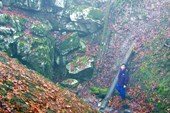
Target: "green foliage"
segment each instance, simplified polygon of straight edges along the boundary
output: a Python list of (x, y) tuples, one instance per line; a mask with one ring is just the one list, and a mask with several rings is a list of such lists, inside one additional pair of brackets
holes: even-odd
[(108, 91), (108, 88), (100, 88), (92, 86), (90, 88), (90, 92), (96, 95), (97, 97), (104, 98)]

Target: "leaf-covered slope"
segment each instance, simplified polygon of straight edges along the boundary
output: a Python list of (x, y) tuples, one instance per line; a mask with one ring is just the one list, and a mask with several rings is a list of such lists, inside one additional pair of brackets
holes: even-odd
[(54, 84), (43, 77), (39, 75), (35, 72), (18, 63), (16, 59), (9, 58), (5, 53), (0, 52), (0, 112), (2, 113), (7, 112), (5, 113), (12, 112), (21, 112), (28, 113), (26, 112), (41, 113), (61, 113), (59, 112), (66, 113), (79, 113), (98, 112), (91, 108), (85, 103), (78, 99), (75, 94), (69, 92), (69, 91), (56, 87), (55, 84)]

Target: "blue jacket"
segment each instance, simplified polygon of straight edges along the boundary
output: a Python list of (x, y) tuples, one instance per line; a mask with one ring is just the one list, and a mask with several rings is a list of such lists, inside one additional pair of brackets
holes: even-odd
[(120, 69), (118, 77), (118, 83), (116, 83), (120, 86), (127, 85), (128, 83), (129, 78), (128, 71), (127, 69), (124, 70)]

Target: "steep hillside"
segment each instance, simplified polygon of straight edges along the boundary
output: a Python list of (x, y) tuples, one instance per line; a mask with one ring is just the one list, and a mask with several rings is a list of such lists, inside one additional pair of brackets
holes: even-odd
[(153, 39), (149, 41), (144, 45), (143, 49), (134, 55), (133, 59), (129, 65), (129, 68), (130, 66), (132, 76), (131, 77), (131, 86), (140, 85), (141, 90), (146, 94), (145, 101), (145, 102), (152, 103), (155, 105), (153, 112), (157, 112), (164, 113), (170, 112), (170, 83), (169, 85), (170, 79), (170, 37), (169, 39), (170, 33), (170, 29), (167, 29), (168, 32), (162, 32)]
[(30, 112), (37, 113), (61, 113), (59, 112), (66, 113), (81, 113), (79, 112), (86, 113), (91, 112), (98, 113), (81, 100), (77, 98), (75, 94), (71, 93), (68, 91), (60, 88), (40, 75), (36, 73), (36, 72), (26, 68), (26, 67), (19, 63), (16, 59), (12, 59), (8, 57), (5, 53), (0, 52), (0, 112), (3, 113), (16, 113), (14, 112), (26, 113)]

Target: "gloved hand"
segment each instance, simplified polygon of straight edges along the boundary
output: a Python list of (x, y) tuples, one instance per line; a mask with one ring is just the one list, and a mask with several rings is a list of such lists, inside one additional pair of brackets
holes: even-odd
[(125, 88), (126, 88), (126, 85), (122, 86)]

